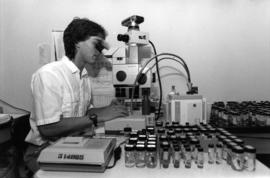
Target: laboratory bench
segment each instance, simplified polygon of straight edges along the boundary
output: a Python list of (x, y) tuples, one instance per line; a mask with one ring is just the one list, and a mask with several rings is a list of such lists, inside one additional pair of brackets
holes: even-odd
[(185, 167), (182, 161), (179, 168), (174, 168), (172, 164), (170, 164), (169, 168), (161, 168), (158, 166), (155, 168), (135, 168), (137, 167), (129, 168), (125, 167), (124, 159), (124, 155), (122, 155), (121, 159), (117, 162), (114, 168), (106, 170), (104, 173), (77, 172), (67, 172), (47, 171), (39, 170), (34, 176), (34, 178), (87, 178), (91, 177), (98, 178), (116, 178), (120, 177), (125, 178), (148, 178), (146, 177), (155, 178), (175, 178), (179, 177), (188, 178), (190, 177), (195, 178), (213, 177), (218, 178), (243, 178), (257, 178), (270, 177), (270, 169), (257, 160), (256, 163), (256, 170), (253, 172), (244, 171), (240, 172), (233, 170), (224, 160), (221, 165), (213, 164), (208, 164), (207, 161), (204, 165), (204, 168), (198, 168), (194, 163), (189, 169)]
[[(121, 158), (116, 164), (114, 168), (105, 170), (105, 173), (81, 172), (73, 172), (49, 171), (39, 170), (34, 176), (34, 178), (87, 178), (91, 177), (100, 178), (112, 178), (116, 177), (139, 178), (144, 178), (148, 177), (155, 178), (174, 178), (179, 177), (190, 178), (188, 177), (197, 178), (211, 177), (220, 178), (237, 178), (255, 178), (270, 177), (270, 169), (258, 160), (256, 160), (256, 169), (253, 173), (246, 170), (240, 171), (236, 171), (229, 165), (223, 160), (221, 164), (209, 164), (206, 158), (204, 164), (204, 168), (197, 168), (197, 166), (193, 161), (191, 168), (187, 168), (186, 169), (182, 159), (179, 168), (174, 168), (171, 162), (168, 168), (164, 168), (160, 167), (159, 162), (156, 168), (139, 168), (135, 167), (129, 168), (125, 167), (124, 149), (122, 149), (122, 153)], [(101, 134), (104, 133), (104, 128), (101, 128), (96, 132)], [(207, 153), (204, 154), (207, 159)], [(112, 159), (109, 165), (111, 165), (113, 159)], [(121, 140), (121, 138), (119, 142), (120, 144)]]

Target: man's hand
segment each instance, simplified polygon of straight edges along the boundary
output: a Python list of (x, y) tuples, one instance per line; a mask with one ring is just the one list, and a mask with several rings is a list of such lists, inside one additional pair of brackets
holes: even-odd
[(99, 108), (93, 108), (90, 110), (88, 114), (93, 114), (93, 113), (97, 115), (98, 117), (98, 122), (103, 122), (111, 120), (117, 118), (124, 117), (128, 116), (128, 112), (127, 108), (123, 105), (118, 103), (118, 102), (113, 101), (110, 105), (105, 107)]

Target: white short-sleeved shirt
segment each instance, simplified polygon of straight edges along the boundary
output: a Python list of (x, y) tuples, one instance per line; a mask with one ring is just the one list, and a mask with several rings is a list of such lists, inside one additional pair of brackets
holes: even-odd
[(80, 71), (75, 64), (66, 57), (64, 57), (59, 61), (53, 62), (45, 65), (33, 74), (31, 82), (31, 87), (33, 98), (33, 104), (34, 106), (33, 111), (31, 114), (30, 121), (31, 129), (26, 138), (26, 141), (36, 145), (40, 145), (46, 142), (40, 135), (37, 126), (49, 124), (54, 123), (60, 121), (60, 116), (67, 117), (79, 117), (84, 116), (91, 105), (91, 87), (89, 78), (86, 69), (83, 69), (81, 77), (80, 76)]

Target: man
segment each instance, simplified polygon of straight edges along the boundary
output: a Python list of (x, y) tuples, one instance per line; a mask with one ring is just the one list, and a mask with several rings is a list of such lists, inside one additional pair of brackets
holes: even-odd
[(30, 119), (31, 129), (25, 140), (30, 143), (24, 157), (27, 166), (35, 173), (39, 168), (38, 164), (36, 160), (41, 150), (60, 137), (67, 136), (91, 127), (96, 121), (92, 119), (91, 115), (96, 114), (99, 122), (107, 121), (119, 117), (127, 116), (127, 111), (125, 107), (114, 102), (109, 106), (101, 108), (94, 108), (91, 104), (91, 85), (85, 65), (93, 65), (102, 55), (101, 51), (107, 46), (105, 41), (106, 34), (105, 29), (98, 24), (87, 19), (82, 19), (76, 18), (68, 25), (64, 32), (63, 38), (65, 51), (66, 55), (59, 61), (50, 63), (42, 67), (32, 75), (31, 88), (34, 101), (34, 111)]

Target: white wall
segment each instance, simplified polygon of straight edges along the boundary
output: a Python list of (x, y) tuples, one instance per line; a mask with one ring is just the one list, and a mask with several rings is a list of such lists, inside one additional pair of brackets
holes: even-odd
[[(270, 100), (270, 84), (269, 80), (270, 72), (270, 1), (264, 0), (170, 0), (84, 0), (1, 0), (1, 11), (1, 41), (5, 45), (1, 46), (1, 77), (0, 98), (14, 105), (27, 109), (31, 107), (30, 80), (32, 74), (41, 64), (39, 63), (37, 45), (41, 43), (52, 44), (51, 29), (64, 29), (74, 16), (87, 17), (102, 24), (109, 33), (108, 40), (112, 46), (122, 44), (116, 41), (117, 34), (126, 32), (126, 28), (121, 26), (121, 21), (131, 15), (137, 14), (144, 17), (145, 21), (140, 27), (142, 31), (149, 32), (151, 41), (155, 43), (158, 52), (172, 52), (184, 58), (190, 69), (193, 83), (198, 86), (200, 93), (206, 97), (209, 102), (220, 100)], [(177, 76), (163, 77), (164, 95), (168, 91), (171, 85), (175, 83), (180, 93), (184, 93), (186, 89), (181, 78)], [(166, 71), (162, 70), (164, 76)]]
[[(3, 28), (4, 28), (2, 24), (0, 27), (0, 83), (1, 81), (0, 86), (0, 94), (3, 93), (3, 85), (1, 84), (3, 80), (4, 71), (3, 62), (3, 37), (4, 33), (3, 32)], [(0, 22), (3, 22), (3, 1), (0, 1)]]

